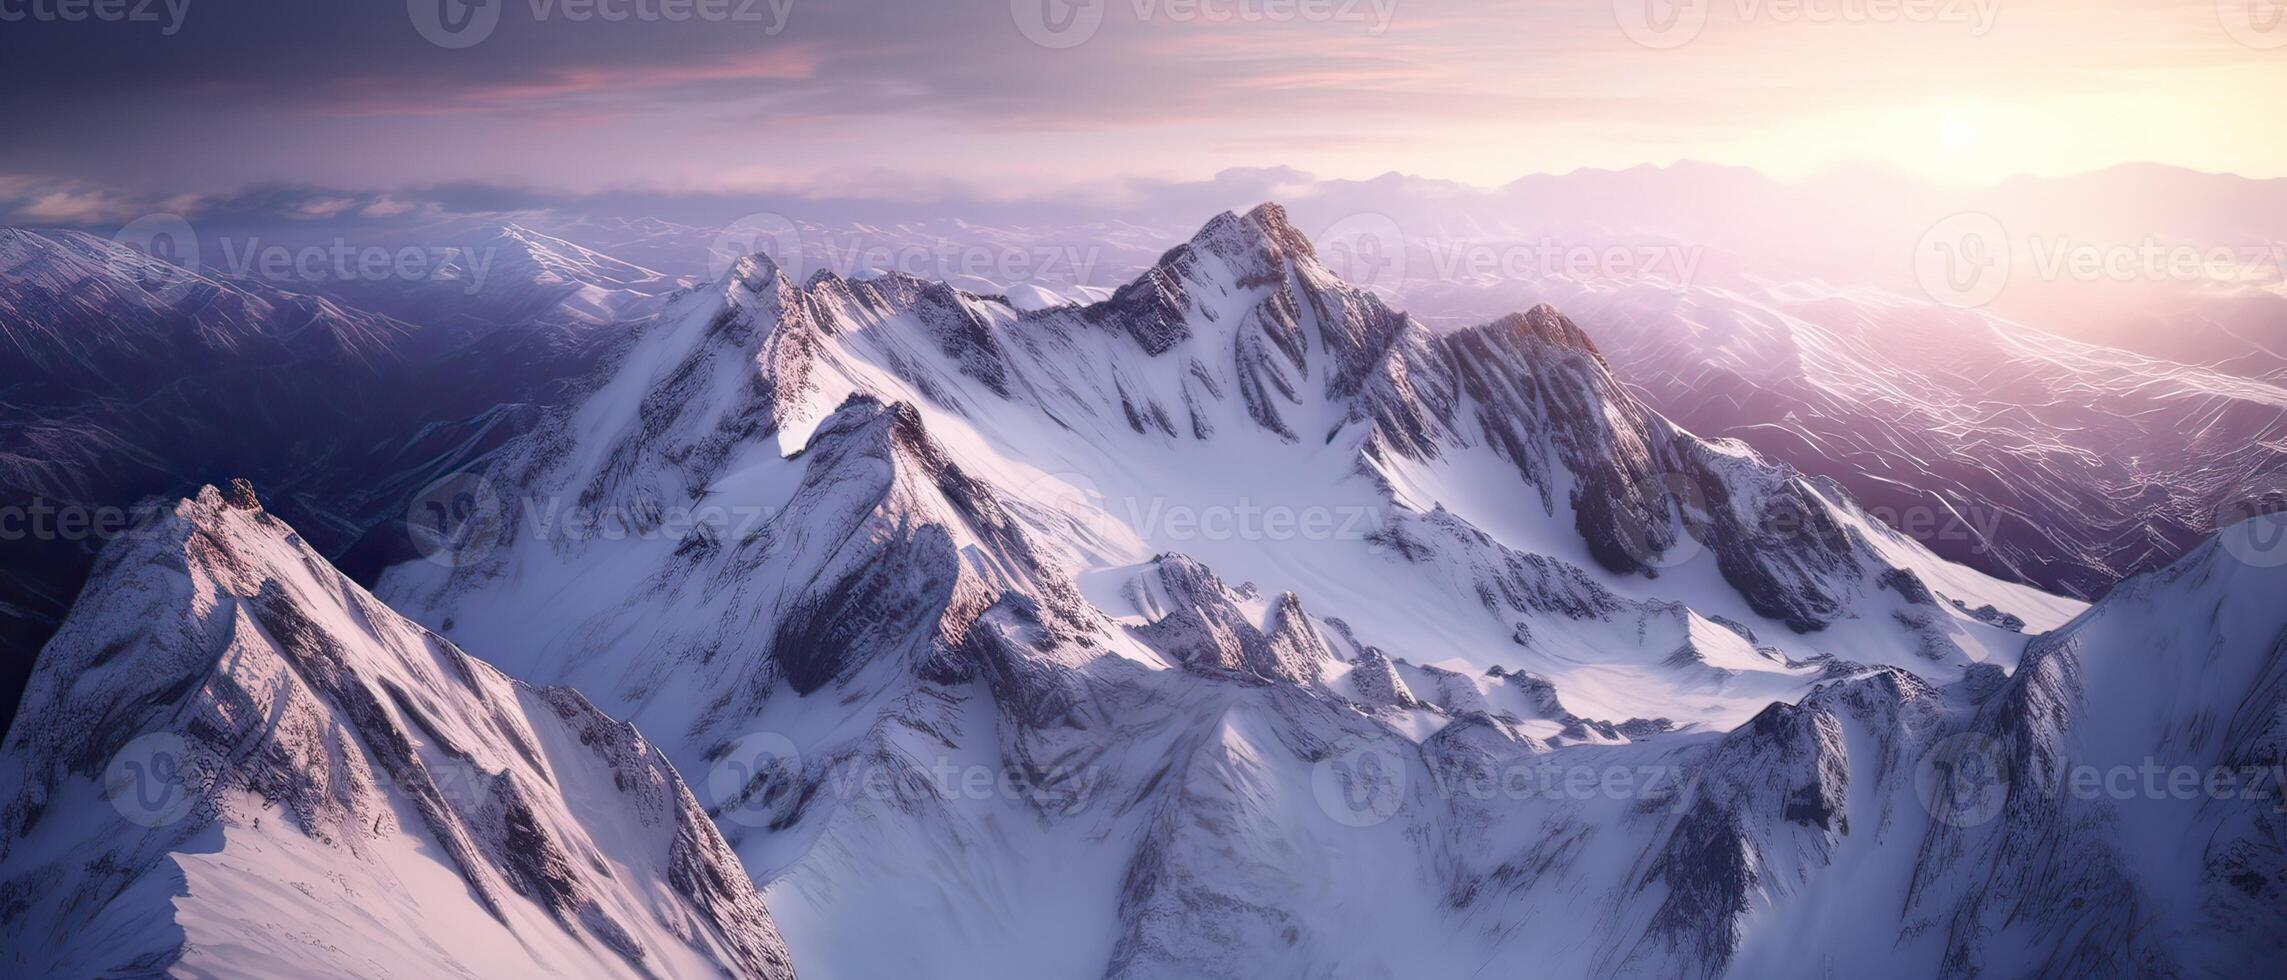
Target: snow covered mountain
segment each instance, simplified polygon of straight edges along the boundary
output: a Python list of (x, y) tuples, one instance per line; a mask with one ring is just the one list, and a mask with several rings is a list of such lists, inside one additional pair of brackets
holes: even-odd
[(513, 975), (790, 976), (785, 949), (750, 882), (689, 790), (643, 737), (567, 688), (534, 688), (510, 679), (394, 613), (329, 567), (278, 519), (211, 488), (156, 515), (143, 533), (114, 545), (43, 660), (0, 762), (0, 927), (11, 974), (28, 976), (159, 975), (509, 976)]
[[(1545, 615), (1623, 620), (1627, 647), (1664, 639), (1669, 654), (1712, 615), (1737, 623), (1710, 644), (1744, 656), (1745, 673), (1806, 681), (1818, 653), (1962, 665), (2012, 657), (2023, 637), (1963, 614), (1905, 628), (1891, 614), (1910, 571), (1972, 607), (1994, 603), (2037, 627), (2063, 621), (2077, 605), (1953, 569), (1866, 523), (1826, 489), (1763, 465), (1737, 445), (1705, 443), (1675, 429), (1624, 394), (1578, 327), (1545, 308), (1441, 339), (1329, 274), (1274, 208), (1220, 219), (1104, 304), (1030, 312), (896, 275), (855, 282), (822, 273), (799, 285), (755, 261), (637, 335), (610, 380), (493, 474), (500, 491), (552, 509), (503, 523), (504, 546), (442, 567), (407, 565), (390, 594), (469, 630), (528, 621), (515, 596), (488, 592), (498, 573), (537, 559), (596, 571), (598, 596), (639, 593), (645, 564), (572, 560), (592, 552), (647, 554), (678, 580), (763, 539), (794, 507), (850, 504), (804, 494), (805, 480), (828, 487), (829, 442), (863, 436), (912, 453), (978, 539), (949, 542), (994, 556), (984, 582), (1031, 591), (1063, 574), (1113, 597), (1160, 555), (1183, 551), (1229, 579), (1293, 579), (1301, 600), (1343, 608), (1359, 643), (1393, 648), (1431, 622), (1453, 650), (1598, 662), (1576, 626), (1521, 644), (1517, 624)], [(754, 509), (745, 541), (690, 517), (713, 504)], [(1360, 572), (1423, 563), (1448, 566), (1411, 589)], [(1247, 509), (1330, 525), (1285, 531), (1244, 525)], [(1649, 680), (1671, 672), (1650, 664), (1625, 671)], [(612, 539), (578, 524), (616, 521)], [(1742, 636), (1762, 624), (1766, 654)], [(499, 647), (507, 663), (531, 636)], [(624, 609), (595, 612), (626, 629)], [(871, 446), (867, 458), (903, 458)]]
[(341, 356), (376, 365), (394, 358), (392, 347), (409, 329), (405, 324), (315, 298), (242, 283), (227, 283), (156, 258), (112, 240), (74, 231), (39, 232), (0, 227), (0, 358), (8, 402), (18, 405), (56, 404), (90, 396), (143, 397), (183, 376), (224, 366), (240, 369), (323, 356)]
[(661, 297), (688, 284), (684, 278), (659, 272), (542, 232), (512, 222), (423, 229), (412, 240), (433, 246), (441, 261), (413, 277), (336, 277), (310, 283), (309, 287), (346, 303), (427, 327), (459, 344), (509, 326), (544, 325), (595, 328), (643, 316), (655, 309)]
[[(118, 544), (54, 644), (0, 759), (0, 930), (130, 937), (103, 950), (255, 972), (298, 934), (342, 933), (341, 973), (401, 951), (365, 924), (374, 893), (431, 943), (401, 961), (489, 975), (523, 970), (456, 943), (499, 922), (544, 969), (849, 976), (1470, 977), (1532, 969), (1565, 976), (2175, 974), (2256, 972), (2281, 954), (2287, 875), (2279, 786), (2287, 763), (2287, 515), (2258, 516), (2089, 607), (1948, 562), (1869, 515), (1841, 485), (1677, 427), (1618, 382), (1588, 332), (1548, 306), (1441, 334), (1333, 274), (1275, 204), (1219, 217), (1101, 302), (1034, 305), (903, 275), (800, 275), (755, 256), (616, 335), (597, 372), (484, 465), (425, 494), (439, 518), (366, 597), (266, 516), (207, 494), (177, 507), (155, 539)], [(183, 735), (190, 747), (265, 728), (293, 753), (206, 753), (194, 843), (33, 818), (133, 778), (134, 740), (164, 714), (230, 720)], [(283, 867), (354, 868), (290, 906), (249, 882)], [(127, 881), (123, 899), (37, 906), (23, 882)], [(520, 856), (528, 826), (568, 858), (535, 877)], [(442, 777), (472, 764), (489, 790), (471, 805)], [(54, 942), (59, 964), (96, 945)]]
[[(1029, 310), (904, 276), (792, 278), (754, 258), (639, 329), (606, 379), (485, 473), (475, 517), (431, 557), (390, 570), (377, 590), (397, 607), (535, 682), (572, 683), (649, 730), (685, 772), (707, 771), (713, 812), (766, 892), (799, 967), (832, 975), (1468, 976), (1503, 962), (1574, 974), (1696, 974), (1866, 966), (1923, 976), (1987, 959), (2039, 967), (2251, 963), (2268, 950), (2257, 916), (2280, 853), (2259, 801), (2189, 818), (2247, 832), (2228, 852), (2078, 873), (2073, 890), (2041, 892), (2060, 840), (2124, 850), (2109, 801), (1971, 832), (1915, 788), (1934, 751), (1967, 734), (2024, 764), (2077, 750), (2081, 689), (2056, 679), (2117, 642), (2089, 622), (2142, 622), (2275, 675), (2281, 623), (2259, 598), (2276, 576), (2207, 549), (2146, 592), (2153, 603), (2205, 601), (2235, 625), (2164, 618), (2124, 597), (2095, 611), (1950, 564), (1864, 515), (1839, 488), (1677, 429), (1624, 391), (1578, 326), (1545, 307), (1442, 337), (1331, 275), (1275, 205), (1219, 218), (1103, 303)], [(2141, 751), (2189, 764), (2273, 759), (2264, 739), (2184, 743), (2240, 701), (2191, 691), (2165, 702), (2178, 711), (2101, 755)], [(2180, 948), (2097, 930), (2138, 914), (2177, 932)], [(910, 925), (892, 948), (866, 925), (887, 913)], [(2281, 703), (2268, 687), (2237, 726), (2253, 726)], [(2231, 915), (2159, 909), (2192, 894)], [(2178, 821), (2199, 808), (2167, 801), (2150, 808)]]
[(1976, 310), (1952, 310), (1879, 292), (1736, 276), (1680, 286), (1657, 281), (1517, 281), (1475, 291), (1429, 289), (1420, 299), (1438, 310), (1491, 309), (1512, 302), (1554, 302), (1591, 324), (1616, 371), (1654, 408), (1695, 432), (1749, 441), (1762, 454), (1844, 485), (1859, 502), (1950, 560), (2077, 597), (2098, 596), (2124, 576), (2165, 566), (2269, 494), (2287, 493), (2287, 393), (2276, 382), (2164, 361), (2059, 337)]

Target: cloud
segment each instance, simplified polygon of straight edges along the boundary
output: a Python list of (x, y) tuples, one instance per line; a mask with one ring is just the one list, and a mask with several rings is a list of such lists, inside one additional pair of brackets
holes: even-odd
[(385, 197), (367, 204), (360, 208), (358, 213), (362, 216), (370, 218), (389, 218), (401, 216), (415, 211), (417, 206), (413, 203)]
[(350, 197), (327, 197), (310, 200), (302, 203), (293, 210), (292, 217), (310, 220), (332, 218), (358, 207), (360, 202)]
[(21, 206), (21, 214), (35, 221), (75, 223), (113, 217), (122, 213), (123, 202), (110, 195), (97, 192), (84, 193), (59, 190), (43, 193)]
[(318, 112), (350, 116), (393, 115), (413, 116), (481, 112), (521, 114), (609, 97), (609, 101), (637, 101), (665, 97), (674, 91), (716, 83), (746, 83), (808, 79), (819, 65), (817, 54), (798, 47), (782, 47), (756, 52), (733, 53), (713, 62), (582, 67), (544, 67), (527, 76), (471, 82), (410, 80), (386, 76), (369, 76), (347, 80), (335, 87), (336, 99), (315, 107)]
[(32, 174), (0, 173), (0, 218), (11, 224), (75, 226), (123, 221), (148, 211), (129, 197), (73, 179)]

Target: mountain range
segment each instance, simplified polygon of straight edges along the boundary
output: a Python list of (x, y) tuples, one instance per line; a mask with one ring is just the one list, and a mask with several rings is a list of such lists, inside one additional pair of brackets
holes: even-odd
[[(2224, 374), (2023, 336), (1980, 316), (1867, 318), (1773, 295), (1597, 293), (1437, 330), (1336, 271), (1283, 207), (1220, 214), (1103, 296), (1013, 298), (901, 273), (795, 269), (765, 254), (618, 307), (634, 319), (556, 324), (573, 356), (484, 371), (516, 329), (460, 332), (405, 377), (458, 367), (467, 403), (519, 403), (526, 420), (480, 450), (432, 451), (343, 551), (312, 548), (254, 483), (147, 506), (135, 532), (108, 543), (42, 654), (0, 754), (0, 933), (34, 973), (257, 972), (305, 962), (343, 973), (742, 975), (1466, 976), (1528, 968), (1568, 975), (2255, 973), (2286, 951), (2287, 828), (2277, 788), (2287, 757), (2286, 521), (2270, 513), (2120, 558), (2150, 564), (2088, 601), (2030, 587), (2017, 550), (1997, 570), (1959, 565), (1884, 520), (1851, 483), (1885, 475), (1845, 452), (1849, 473), (1819, 473), (1668, 417), (1626, 365), (1650, 365), (1716, 404), (1725, 383), (1801, 412), (1839, 405), (1890, 418), (1899, 450), (1938, 454), (1898, 405), (1946, 404), (1936, 383), (1886, 404), (1850, 380), (1932, 366), (1864, 352), (1898, 318), (1945, 331), (1948, 356), (1997, 351), (2054, 367), (2007, 380), (2061, 404), (2009, 424), (2061, 430), (2084, 377), (2112, 378), (2106, 397), (2270, 437)], [(2181, 473), (2236, 447), (2222, 442), (2150, 465)], [(1653, 319), (1713, 328), (1657, 347)], [(1978, 493), (2044, 494), (2012, 469)], [(2086, 468), (2038, 471), (2093, 495)], [(333, 478), (403, 465), (367, 454)]]
[[(765, 250), (798, 278), (821, 269), (855, 279), (898, 270), (1027, 307), (1099, 300), (1189, 234), (1163, 220), (1263, 194), (1287, 198), (1294, 226), (1319, 239), (1327, 266), (1442, 333), (1550, 302), (1591, 324), (1621, 380), (1662, 413), (1696, 433), (1740, 438), (1764, 454), (1841, 482), (1875, 514), (1952, 560), (2078, 598), (2095, 598), (2125, 575), (2163, 567), (2224, 524), (2287, 491), (2287, 462), (2280, 459), (2287, 248), (2274, 232), (2287, 212), (2287, 182), (2132, 165), (2068, 178), (2017, 178), (1989, 187), (1948, 187), (1876, 171), (1853, 171), (1785, 184), (1748, 169), (1690, 163), (1529, 177), (1493, 189), (1391, 174), (1368, 180), (1323, 180), (1285, 168), (1228, 171), (1209, 181), (1139, 187), (1126, 203), (963, 205), (980, 217), (958, 220), (935, 208), (841, 202), (792, 203), (716, 226), (520, 213), (513, 219), (692, 280), (718, 278), (739, 249)], [(1996, 255), (1990, 300), (1966, 309), (1920, 263), (1966, 220)], [(428, 241), (477, 241), (495, 232), (480, 220), (422, 226)]]

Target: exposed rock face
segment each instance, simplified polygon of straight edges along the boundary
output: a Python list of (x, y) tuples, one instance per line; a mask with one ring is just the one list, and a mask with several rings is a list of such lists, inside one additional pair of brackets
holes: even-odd
[(1241, 607), (1243, 600), (1203, 566), (1183, 555), (1166, 555), (1152, 563), (1156, 581), (1144, 586), (1146, 608), (1159, 613), (1158, 619), (1136, 631), (1141, 640), (1172, 660), (1197, 670), (1239, 672), (1295, 684), (1311, 684), (1323, 664), (1333, 658), (1292, 592), (1282, 594), (1272, 609), (1269, 628), (1258, 628)]
[[(1600, 354), (1576, 324), (1553, 309), (1543, 306), (1438, 339), (1444, 353), (1424, 370), (1444, 369), (1472, 408), (1474, 425), (1446, 412), (1437, 428), (1473, 431), (1539, 493), (1544, 507), (1555, 508), (1554, 488), (1569, 482), (1573, 489), (1566, 502), (1592, 557), (1612, 571), (1653, 575), (1682, 547), (1712, 549), (1724, 576), (1759, 613), (1781, 620), (1801, 633), (1821, 628), (1844, 610), (1838, 585), (1859, 578), (1866, 560), (1803, 482), (1743, 460), (1735, 448), (1710, 446), (1681, 432), (1642, 406), (1611, 377)], [(1380, 431), (1391, 450), (1421, 457), (1434, 454), (1420, 426)]]
[[(33, 972), (55, 975), (164, 970), (264, 972), (292, 965), (352, 975), (385, 961), (444, 974), (475, 960), (469, 941), (520, 946), (530, 968), (636, 975), (702, 971), (747, 976), (792, 976), (788, 956), (752, 883), (673, 769), (633, 728), (606, 717), (568, 688), (535, 689), (511, 680), (394, 613), (324, 563), (275, 517), (236, 506), (211, 487), (106, 551), (92, 586), (48, 650), (0, 761), (0, 903), (11, 948), (40, 958)], [(274, 889), (313, 917), (276, 931), (237, 902)], [(374, 901), (403, 909), (403, 926), (377, 929), (355, 910)], [(148, 922), (118, 935), (95, 923)]]
[(1350, 677), (1362, 700), (1369, 705), (1404, 708), (1416, 707), (1420, 705), (1405, 682), (1385, 655), (1378, 649), (1370, 649), (1354, 661)]
[(1768, 880), (1791, 870), (1786, 862), (1800, 856), (1823, 863), (1834, 840), (1849, 832), (1842, 812), (1848, 793), (1848, 763), (1842, 728), (1830, 714), (1809, 708), (1774, 703), (1743, 729), (1729, 734), (1704, 761), (1708, 779), (1699, 785), (1700, 795), (1685, 810), (1640, 886), (1664, 884), (1668, 896), (1653, 913), (1651, 928), (1630, 955), (1630, 960), (1694, 964), (1701, 975), (1718, 975), (1740, 942), (1740, 926), (1762, 888), (1783, 887)]
[(1935, 598), (1921, 579), (1910, 570), (1893, 568), (1883, 573), (1878, 579), (1880, 585), (1897, 593), (1907, 602), (1914, 605), (1935, 605)]
[(1981, 621), (2015, 632), (2024, 630), (2025, 622), (2019, 617), (2002, 611), (1989, 603), (1970, 611), (1970, 615)]
[(224, 500), (228, 505), (241, 510), (260, 510), (261, 504), (251, 481), (242, 477), (232, 479)]
[[(863, 665), (871, 652), (912, 649), (923, 658), (939, 657), (960, 644), (967, 623), (940, 615), (949, 605), (980, 611), (988, 597), (973, 586), (963, 588), (961, 564), (952, 538), (941, 525), (903, 521), (905, 502), (896, 498), (914, 484), (952, 490), (957, 501), (975, 502), (959, 494), (967, 485), (924, 440), (910, 406), (884, 406), (869, 398), (854, 398), (818, 428), (802, 486), (796, 490), (789, 510), (798, 520), (779, 526), (839, 537), (849, 544), (821, 567), (807, 589), (794, 593), (770, 641), (785, 677), (798, 694), (809, 693)], [(767, 537), (740, 544), (732, 567), (767, 565), (774, 542)]]

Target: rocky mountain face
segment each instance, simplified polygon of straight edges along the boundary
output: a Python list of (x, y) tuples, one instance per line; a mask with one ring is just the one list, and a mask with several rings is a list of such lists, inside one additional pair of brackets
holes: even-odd
[[(1333, 274), (1275, 204), (1217, 217), (1126, 286), (1093, 303), (1020, 303), (903, 275), (798, 274), (758, 255), (633, 324), (559, 406), (463, 477), (367, 598), (301, 548), (287, 582), (153, 600), (301, 665), (378, 645), (363, 699), (333, 669), (290, 668), (356, 734), (375, 773), (473, 757), (535, 815), (406, 804), (394, 820), (423, 834), (421, 874), (460, 868), (454, 897), (573, 969), (854, 976), (1467, 977), (1526, 969), (1594, 976), (2208, 972), (2255, 970), (2279, 954), (2281, 650), (2279, 516), (2255, 518), (2091, 607), (1949, 563), (1864, 510), (1842, 486), (1677, 427), (1616, 380), (1591, 330), (1546, 306), (1441, 335)], [(70, 627), (43, 656), (37, 705), (78, 689), (107, 705), (194, 702), (221, 680), (112, 680), (143, 646)], [(267, 849), (313, 846), (291, 799), (355, 785), (330, 750), (216, 768), (288, 790), (233, 797)], [(27, 797), (46, 801), (120, 748), (106, 742), (58, 763), (84, 731), (22, 719), (5, 750)], [(548, 793), (581, 786), (555, 747), (608, 757), (609, 787), (560, 812)], [(700, 872), (680, 873), (659, 826), (707, 843), (691, 806), (721, 831)], [(180, 510), (241, 537), (283, 530), (203, 497)], [(0, 869), (38, 855), (107, 853), (91, 843), (13, 847)], [(680, 772), (694, 788), (667, 820), (650, 792)], [(258, 900), (193, 879), (189, 893), (241, 911)], [(370, 827), (372, 805), (313, 825)]]
[(791, 976), (787, 954), (755, 889), (694, 796), (644, 737), (567, 688), (535, 688), (509, 678), (394, 613), (330, 567), (278, 519), (209, 488), (155, 516), (143, 533), (112, 546), (63, 629), (50, 644), (0, 758), (0, 920), (14, 971), (29, 975), (205, 974), (458, 975), (562, 974)]

